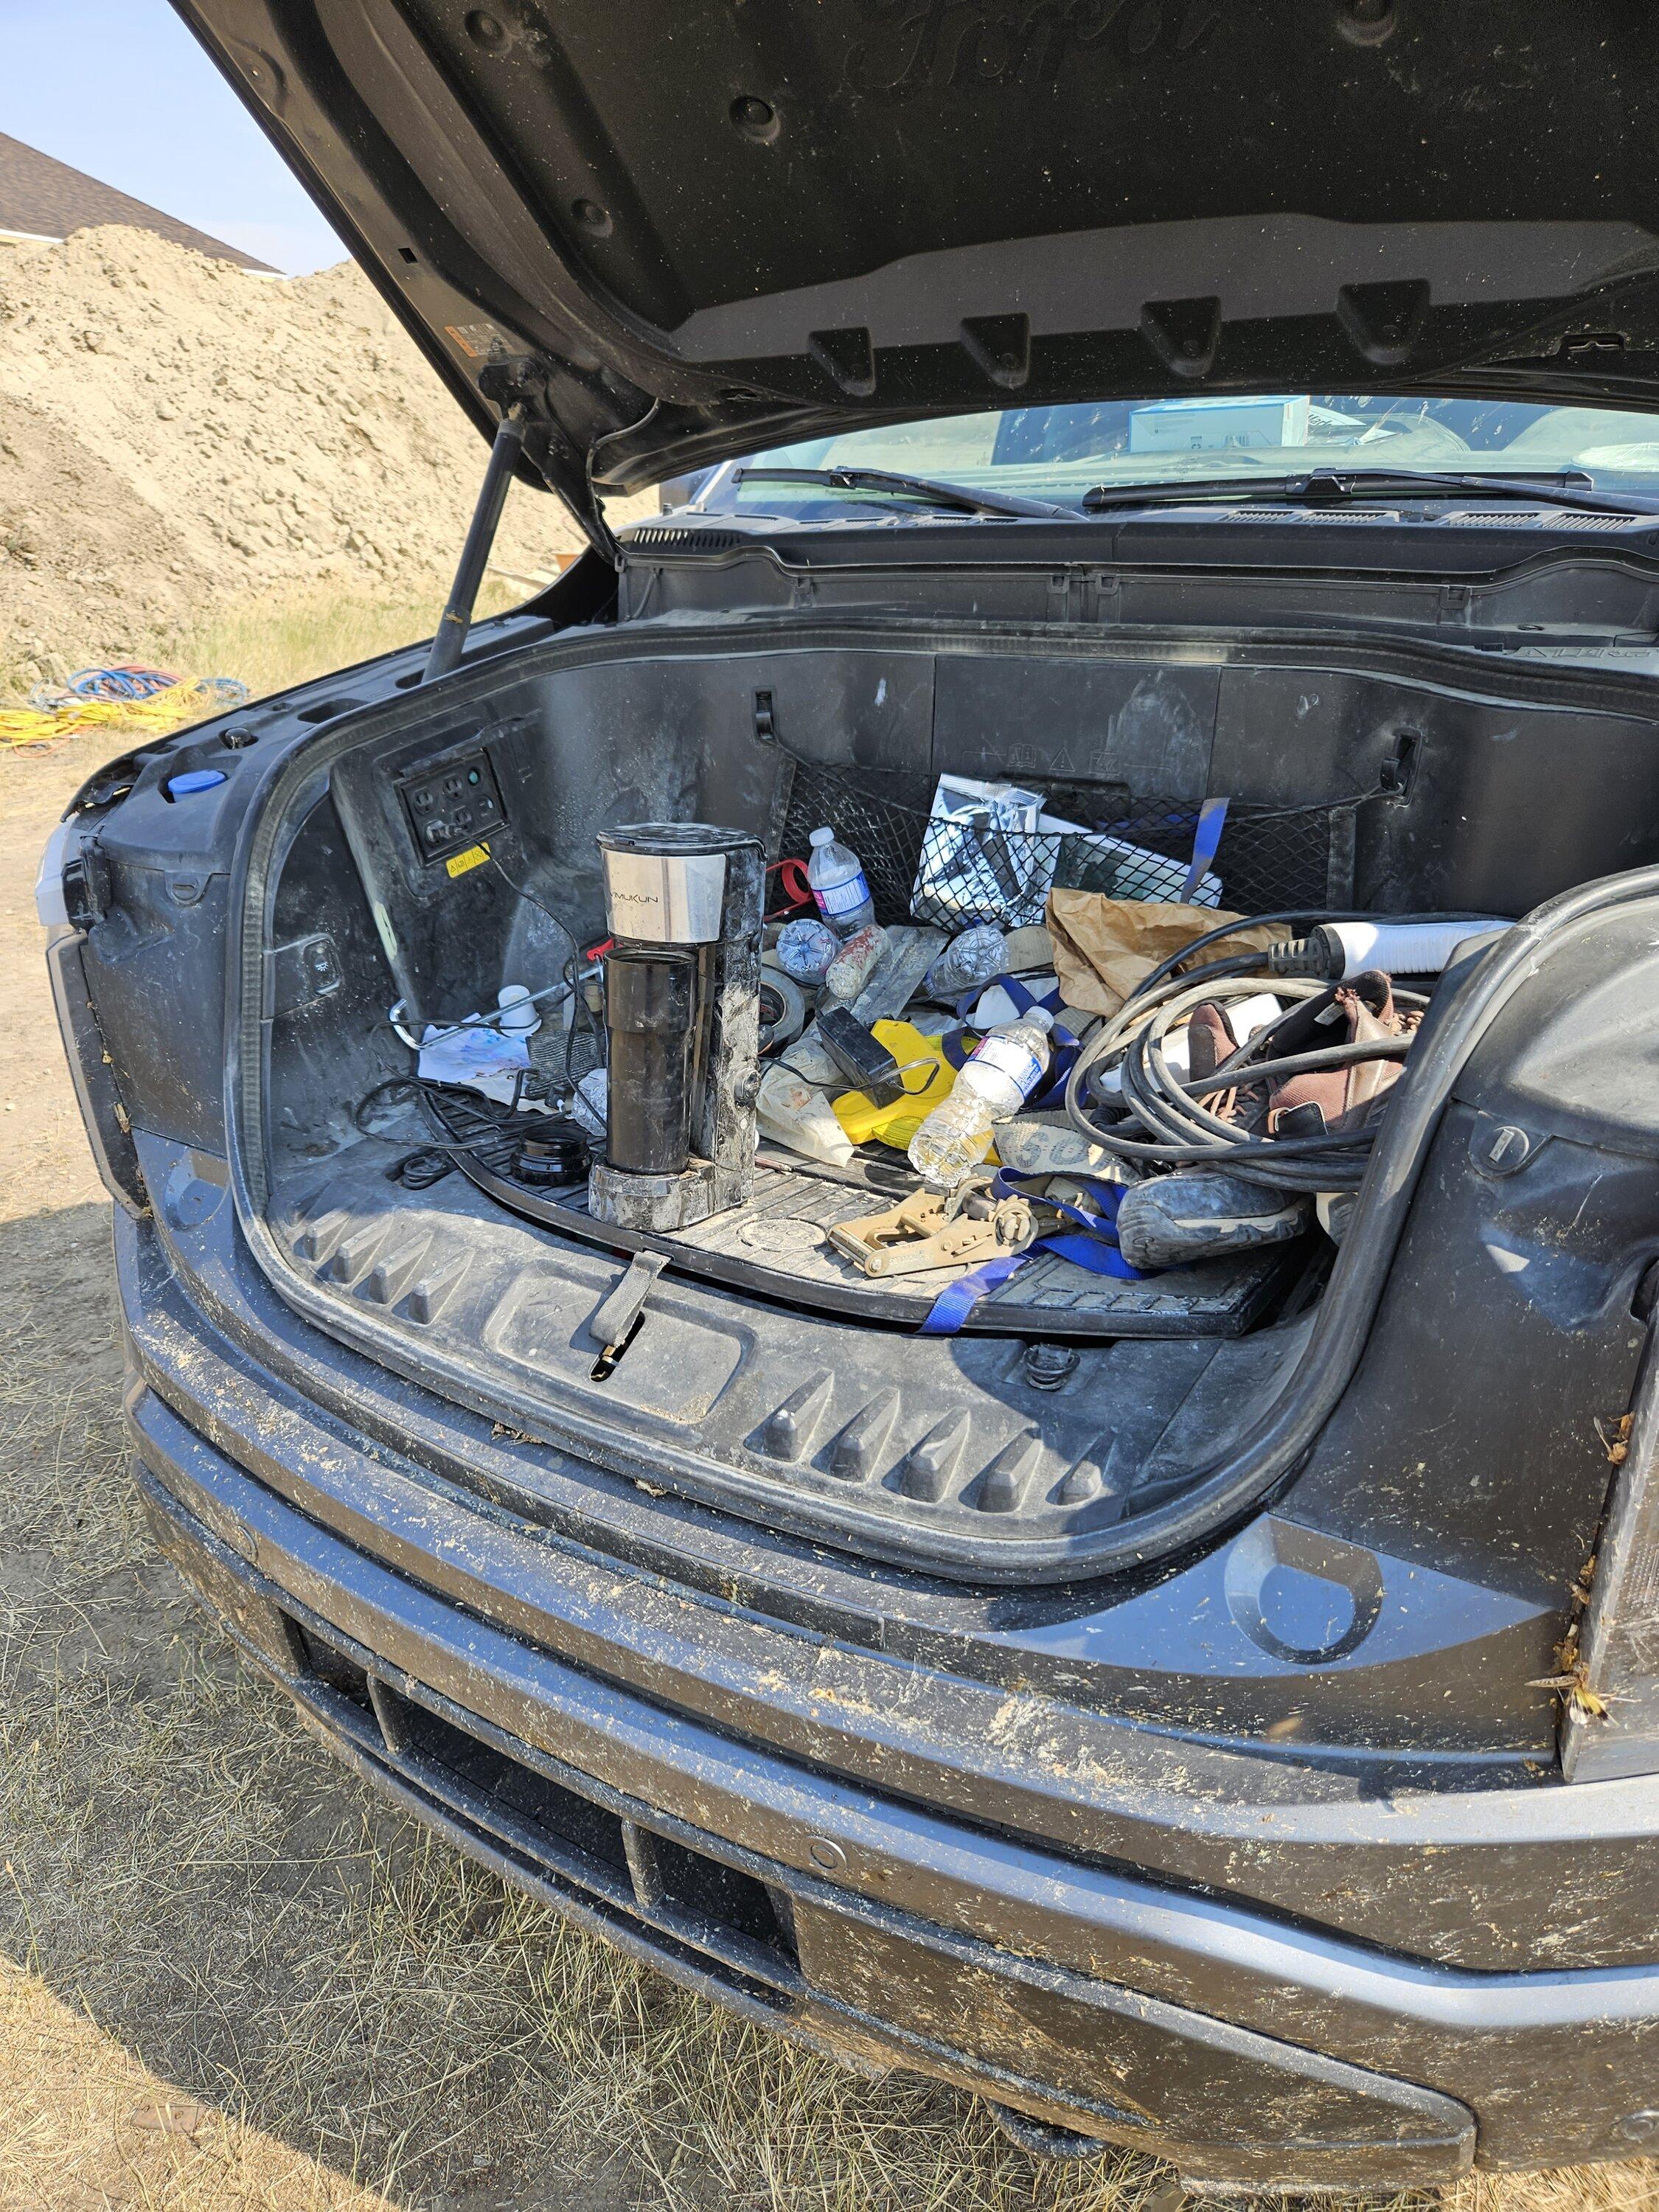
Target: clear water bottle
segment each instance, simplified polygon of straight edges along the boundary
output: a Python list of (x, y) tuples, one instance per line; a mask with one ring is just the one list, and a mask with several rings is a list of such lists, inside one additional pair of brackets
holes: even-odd
[(1049, 1036), (1054, 1017), (1046, 1008), (1035, 1007), (1017, 1020), (1000, 1026), (984, 1038), (957, 1074), (951, 1092), (922, 1121), (908, 1146), (909, 1163), (930, 1188), (949, 1190), (963, 1181), (985, 1157), (997, 1124), (1012, 1117), (1040, 1085), (1052, 1059)]
[(845, 939), (875, 921), (874, 901), (860, 860), (852, 850), (839, 842), (832, 827), (825, 826), (812, 830), (806, 878), (823, 919)]
[(1006, 940), (1002, 931), (991, 923), (971, 927), (955, 937), (929, 967), (924, 986), (929, 995), (951, 1002), (969, 989), (988, 983), (1004, 971)]
[(818, 920), (799, 919), (785, 923), (778, 936), (775, 950), (777, 960), (785, 973), (799, 984), (815, 988), (821, 985), (841, 946), (841, 939), (834, 931)]

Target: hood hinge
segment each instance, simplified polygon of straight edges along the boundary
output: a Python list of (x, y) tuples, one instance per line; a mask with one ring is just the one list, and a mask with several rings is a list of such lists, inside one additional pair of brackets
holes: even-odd
[(620, 569), (625, 556), (607, 523), (593, 485), (594, 457), (609, 439), (601, 437), (584, 452), (574, 444), (560, 424), (548, 392), (555, 365), (539, 356), (525, 354), (503, 356), (485, 364), (477, 375), (478, 391), (507, 416), (515, 414), (526, 427), (524, 453), (547, 485), (566, 501), (596, 551), (611, 568)]

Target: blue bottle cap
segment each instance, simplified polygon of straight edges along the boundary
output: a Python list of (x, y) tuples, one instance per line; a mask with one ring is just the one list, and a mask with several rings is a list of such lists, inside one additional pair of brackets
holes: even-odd
[(210, 789), (226, 781), (225, 771), (211, 768), (198, 768), (180, 772), (167, 781), (167, 791), (175, 798)]

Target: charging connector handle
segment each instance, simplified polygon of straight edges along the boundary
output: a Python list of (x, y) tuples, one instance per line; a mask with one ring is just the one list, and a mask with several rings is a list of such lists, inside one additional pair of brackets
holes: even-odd
[(1270, 974), (1338, 982), (1377, 969), (1392, 975), (1425, 975), (1443, 973), (1459, 947), (1470, 940), (1505, 932), (1515, 925), (1506, 920), (1421, 921), (1405, 920), (1376, 921), (1355, 921), (1322, 923), (1304, 938), (1268, 948), (1266, 964)]

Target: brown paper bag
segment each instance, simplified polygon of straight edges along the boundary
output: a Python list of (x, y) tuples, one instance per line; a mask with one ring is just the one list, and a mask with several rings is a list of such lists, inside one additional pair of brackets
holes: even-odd
[[(1047, 924), (1054, 941), (1055, 967), (1063, 1005), (1079, 1012), (1115, 1015), (1143, 979), (1165, 958), (1206, 932), (1243, 917), (1198, 905), (1116, 899), (1092, 891), (1054, 889), (1048, 894)], [(1274, 924), (1242, 929), (1206, 950), (1204, 960), (1218, 959), (1289, 939), (1289, 927)]]

